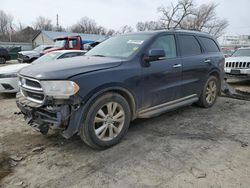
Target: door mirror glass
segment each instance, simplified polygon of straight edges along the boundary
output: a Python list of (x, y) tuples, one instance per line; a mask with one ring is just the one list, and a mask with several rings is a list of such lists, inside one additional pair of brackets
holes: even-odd
[(166, 55), (164, 50), (162, 49), (153, 49), (149, 51), (148, 56), (144, 58), (145, 60), (149, 62), (151, 61), (155, 61), (165, 58)]

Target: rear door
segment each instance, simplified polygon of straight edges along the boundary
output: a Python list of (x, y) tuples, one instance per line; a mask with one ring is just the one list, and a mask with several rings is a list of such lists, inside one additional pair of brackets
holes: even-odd
[(199, 96), (202, 90), (203, 84), (203, 82), (207, 74), (208, 70), (208, 64), (204, 63), (205, 60), (204, 55), (204, 51), (198, 39), (195, 35), (189, 34), (179, 34), (178, 37), (179, 44), (179, 48), (181, 53), (182, 71), (182, 78), (181, 97), (185, 97), (193, 95), (197, 95)]
[(177, 56), (176, 44), (175, 35), (170, 34), (168, 35), (159, 36), (153, 43), (149, 48), (146, 53), (153, 49), (162, 49), (165, 51), (166, 57), (160, 60), (151, 62), (149, 67), (143, 67), (142, 72), (143, 70), (144, 82), (144, 88), (143, 86), (144, 91), (143, 100), (144, 108), (155, 106), (161, 104), (178, 99), (180, 96), (181, 74), (181, 64), (180, 60)]

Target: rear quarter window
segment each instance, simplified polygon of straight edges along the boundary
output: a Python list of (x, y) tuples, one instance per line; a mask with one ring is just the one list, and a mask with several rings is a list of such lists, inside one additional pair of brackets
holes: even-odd
[(198, 55), (202, 53), (200, 44), (199, 43), (195, 37), (191, 35), (179, 35), (179, 39), (180, 49), (182, 56), (187, 56)]
[(214, 40), (206, 37), (199, 37), (199, 38), (201, 41), (204, 47), (206, 52), (220, 52), (220, 50), (218, 46), (217, 45)]

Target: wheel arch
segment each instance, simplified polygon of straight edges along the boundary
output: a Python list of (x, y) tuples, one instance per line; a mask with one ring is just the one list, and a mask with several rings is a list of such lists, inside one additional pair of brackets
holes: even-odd
[(214, 69), (209, 72), (209, 76), (214, 76), (218, 79), (219, 87), (220, 88), (219, 91), (219, 96), (221, 93), (221, 86), (222, 82), (221, 84), (222, 77), (221, 79), (220, 72), (216, 69)]
[(131, 120), (134, 120), (136, 117), (136, 113), (137, 109), (136, 106), (136, 102), (134, 94), (130, 91), (125, 86), (117, 85), (109, 86), (111, 85), (104, 85), (97, 88), (96, 88), (90, 92), (89, 93), (83, 100), (84, 101), (86, 101), (85, 104), (89, 105), (94, 99), (106, 93), (113, 92), (120, 94), (121, 96), (125, 98), (129, 105), (131, 112)]

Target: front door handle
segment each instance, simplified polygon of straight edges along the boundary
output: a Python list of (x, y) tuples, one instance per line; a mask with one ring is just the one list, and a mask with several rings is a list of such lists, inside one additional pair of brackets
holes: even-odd
[(174, 63), (173, 68), (178, 68), (182, 67), (182, 64), (175, 64)]
[(206, 63), (211, 63), (211, 60), (209, 59), (207, 59), (203, 62)]

